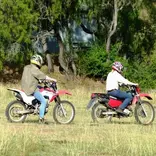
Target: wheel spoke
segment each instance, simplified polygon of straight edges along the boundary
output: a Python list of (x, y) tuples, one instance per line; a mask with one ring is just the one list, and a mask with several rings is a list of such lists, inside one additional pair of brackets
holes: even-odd
[(148, 117), (147, 109), (145, 109), (144, 105), (141, 104), (142, 109), (142, 113), (143, 113), (145, 117)]
[(18, 112), (20, 112), (25, 110), (26, 109), (24, 105), (24, 104), (19, 101), (14, 101), (9, 104), (8, 105), (6, 109), (6, 115), (8, 120), (12, 122), (23, 122), (25, 119), (27, 115), (23, 115)]
[(57, 123), (63, 124), (67, 124), (73, 121), (75, 114), (75, 109), (74, 107), (70, 102), (66, 101), (61, 101), (61, 103), (56, 105), (54, 109), (53, 115), (54, 119)]
[(109, 111), (103, 104), (97, 103), (93, 106), (92, 110), (91, 115), (94, 122), (102, 123), (106, 122), (110, 122), (112, 119), (112, 115), (107, 114), (105, 113)]
[(152, 123), (154, 119), (155, 115), (154, 109), (152, 105), (148, 102), (146, 101), (142, 101), (142, 103), (137, 105), (135, 111), (135, 117), (138, 122), (145, 125)]

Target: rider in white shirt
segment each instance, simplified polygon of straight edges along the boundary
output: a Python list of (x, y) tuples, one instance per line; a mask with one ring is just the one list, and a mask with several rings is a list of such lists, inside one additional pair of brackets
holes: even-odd
[(123, 69), (123, 65), (119, 62), (114, 62), (112, 66), (112, 70), (108, 75), (106, 81), (106, 90), (108, 94), (109, 95), (122, 99), (124, 99), (123, 103), (122, 103), (116, 111), (120, 113), (123, 113), (123, 111), (128, 105), (132, 99), (133, 98), (132, 95), (124, 91), (119, 90), (119, 84), (132, 85), (138, 85), (138, 84), (130, 82), (130, 81), (124, 78), (121, 74)]

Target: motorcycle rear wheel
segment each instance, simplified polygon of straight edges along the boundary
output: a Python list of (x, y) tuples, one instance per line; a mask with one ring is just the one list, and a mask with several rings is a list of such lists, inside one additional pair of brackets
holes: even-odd
[(112, 121), (112, 115), (103, 115), (102, 112), (108, 112), (109, 111), (107, 107), (106, 107), (102, 104), (98, 102), (92, 107), (91, 116), (93, 120), (93, 122), (99, 123), (110, 122)]
[(72, 122), (74, 120), (75, 116), (75, 108), (73, 104), (71, 102), (67, 101), (63, 100), (65, 101), (60, 101), (60, 103), (55, 105), (53, 111), (53, 117), (56, 123), (61, 124), (68, 124)]
[(138, 104), (136, 105), (134, 113), (136, 121), (140, 124), (147, 125), (151, 124), (153, 121), (155, 117), (155, 112), (154, 108), (151, 103), (150, 103), (147, 101), (141, 101), (141, 104)]
[(16, 112), (20, 110), (21, 111), (22, 111), (26, 110), (26, 106), (20, 101), (16, 100), (11, 102), (7, 105), (6, 109), (5, 114), (8, 121), (11, 122), (17, 123), (22, 122), (22, 124), (25, 120), (27, 116), (28, 115), (21, 115)]

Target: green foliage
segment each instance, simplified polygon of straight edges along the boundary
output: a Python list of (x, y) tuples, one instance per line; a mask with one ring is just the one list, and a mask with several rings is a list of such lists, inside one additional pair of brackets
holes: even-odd
[(104, 62), (105, 63), (107, 59), (107, 55), (105, 51), (105, 48), (103, 47), (98, 46), (94, 46), (92, 49), (86, 52), (81, 53), (79, 56), (79, 61), (78, 66), (79, 70), (79, 74), (82, 74), (88, 76), (100, 77), (100, 76), (102, 77), (104, 73), (107, 68), (104, 68), (105, 66)]
[(151, 62), (144, 62), (146, 61), (140, 62), (137, 60), (134, 61), (128, 64), (126, 69), (128, 69), (125, 72), (125, 76), (132, 81), (134, 81), (138, 83), (141, 87), (143, 89), (152, 89), (156, 88), (156, 60), (155, 62), (156, 58), (156, 55), (155, 54), (151, 56), (150, 61)]
[(38, 15), (37, 13), (33, 11), (33, 1), (29, 0), (25, 1), (26, 0), (13, 0), (15, 1), (2, 0), (0, 6), (0, 27), (4, 29), (0, 29), (0, 35), (1, 37), (11, 41), (12, 42), (22, 42), (20, 41), (26, 42), (30, 42), (30, 35), (33, 28), (34, 30)]
[(3, 61), (5, 60), (5, 56), (4, 47), (2, 41), (0, 41), (0, 72), (3, 68)]
[[(79, 57), (77, 60), (77, 64), (78, 74), (96, 78), (101, 77), (105, 78), (110, 70), (111, 64), (115, 61), (121, 61), (125, 67), (125, 76), (130, 80), (138, 83), (145, 88), (152, 88), (156, 87), (156, 68), (155, 70), (156, 63), (155, 48), (154, 46), (156, 42), (156, 28), (155, 30), (156, 22), (156, 16), (154, 16), (156, 12), (156, 5), (148, 0), (139, 1), (135, 0), (127, 4), (126, 3), (118, 13), (117, 32), (111, 37), (111, 50), (107, 54), (105, 45), (108, 35), (114, 9), (113, 0), (106, 1), (96, 0), (81, 0), (77, 1), (73, 0), (68, 0), (64, 1), (60, 0), (55, 0), (51, 1), (43, 0), (34, 1), (30, 0), (0, 0), (0, 69), (1, 71), (5, 62), (19, 66), (23, 66), (29, 58), (32, 53), (32, 51), (24, 45), (24, 49), (17, 50), (17, 49), (12, 51), (9, 49), (14, 43), (30, 45), (31, 35), (34, 30), (48, 30), (53, 27), (57, 32), (59, 29), (58, 22), (62, 24), (62, 26), (67, 27), (68, 21), (75, 20), (81, 24), (82, 16), (90, 20), (94, 18), (97, 23), (97, 29), (95, 33), (96, 37), (100, 44), (95, 45), (89, 50), (78, 53)], [(146, 13), (146, 18), (140, 13), (142, 12)], [(68, 35), (69, 39), (70, 35)]]
[(30, 56), (33, 54), (31, 50), (30, 52), (28, 48), (27, 51), (20, 51), (11, 53), (7, 53), (5, 56), (5, 62), (7, 62), (7, 65), (14, 67), (16, 66), (20, 69), (24, 67), (26, 63), (27, 65), (30, 61)]
[(105, 49), (105, 46), (94, 45), (90, 50), (85, 52), (81, 52), (79, 55), (78, 64), (79, 74), (82, 75), (86, 75), (86, 76), (99, 78), (100, 77), (106, 78), (106, 77), (108, 73), (111, 69), (111, 66), (114, 61), (120, 61), (125, 62), (127, 61), (122, 58), (123, 57), (119, 57), (117, 52), (120, 45), (120, 43), (115, 44), (117, 45), (113, 45), (108, 57), (108, 54)]
[(83, 75), (96, 78), (102, 78), (106, 79), (108, 73), (110, 72), (112, 63), (115, 61), (120, 61), (124, 65), (124, 69), (123, 74), (128, 80), (138, 83), (142, 89), (154, 89), (156, 86), (156, 56), (155, 52), (152, 56), (146, 57), (146, 62), (145, 60), (141, 62), (137, 59), (132, 61), (125, 59), (117, 53), (117, 51), (121, 43), (117, 43), (119, 44), (114, 45), (111, 50), (109, 54), (109, 61), (108, 59), (108, 55), (105, 50), (104, 46), (95, 45), (88, 51), (79, 53), (79, 58), (77, 63), (78, 69), (80, 75)]
[(5, 57), (4, 50), (2, 49), (0, 49), (0, 72), (3, 68), (3, 62)]
[(154, 47), (154, 44), (156, 40), (156, 33), (155, 29), (154, 24), (151, 24), (151, 22), (146, 21), (140, 17), (139, 11), (143, 9), (141, 7), (140, 10), (135, 8), (127, 7), (120, 13), (119, 20), (119, 27), (120, 31), (118, 30), (118, 39), (119, 39), (123, 42), (123, 46), (120, 52), (124, 55), (126, 55), (126, 59), (127, 58), (133, 61), (135, 59), (142, 61), (148, 57), (148, 55), (151, 55), (151, 51)]

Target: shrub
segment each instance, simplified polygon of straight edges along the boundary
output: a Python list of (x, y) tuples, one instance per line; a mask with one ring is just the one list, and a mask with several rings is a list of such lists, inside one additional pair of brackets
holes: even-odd
[(126, 62), (123, 58), (118, 56), (118, 50), (117, 50), (120, 45), (120, 43), (118, 43), (114, 45), (109, 53), (109, 57), (105, 49), (105, 46), (94, 45), (91, 49), (85, 52), (84, 51), (79, 53), (79, 56), (77, 64), (78, 68), (78, 74), (80, 75), (84, 75), (90, 77), (99, 78), (103, 77), (102, 78), (106, 79), (106, 77), (108, 73), (111, 69), (111, 66), (114, 61), (117, 61)]
[(119, 45), (120, 44), (115, 44), (112, 48), (109, 54), (109, 61), (108, 59), (108, 55), (105, 50), (105, 47), (103, 46), (94, 45), (91, 49), (85, 52), (80, 52), (79, 55), (78, 63), (77, 61), (78, 74), (81, 75), (94, 78), (104, 78), (104, 80), (106, 80), (107, 74), (110, 72), (112, 63), (115, 61), (120, 61), (124, 65), (124, 69), (123, 74), (128, 80), (138, 83), (143, 90), (146, 89), (154, 89), (156, 86), (156, 55), (152, 55), (147, 58), (149, 59), (145, 58), (141, 63), (139, 60), (132, 61), (124, 59), (122, 55), (121, 57), (117, 52), (117, 49)]
[(142, 62), (137, 61), (137, 60), (132, 62), (128, 64), (128, 70), (126, 72), (126, 76), (131, 79), (131, 80), (136, 82), (140, 85), (142, 89), (154, 89), (156, 86), (156, 57), (155, 55), (152, 55), (150, 61), (151, 62), (146, 62), (145, 60)]

